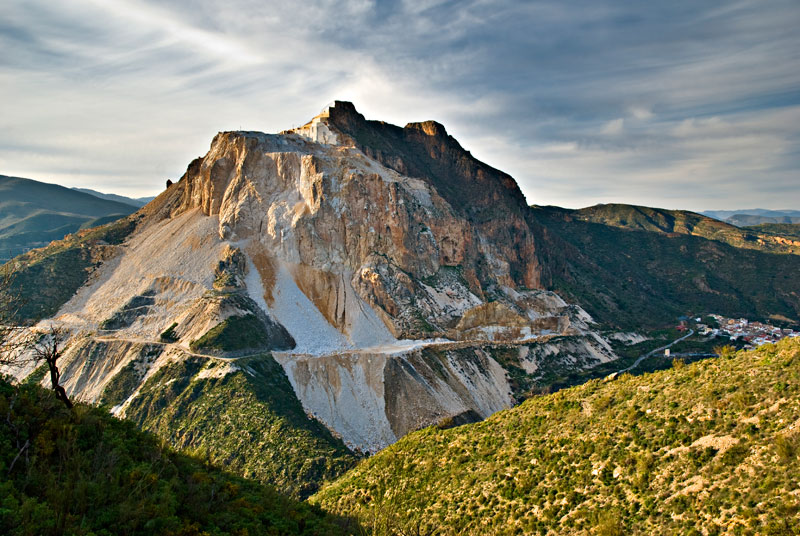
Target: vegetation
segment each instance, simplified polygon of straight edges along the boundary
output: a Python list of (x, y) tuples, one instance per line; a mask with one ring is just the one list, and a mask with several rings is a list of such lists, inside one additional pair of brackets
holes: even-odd
[(532, 398), (516, 408), (496, 414), (485, 421), (447, 430), (432, 427), (413, 433), (366, 461), (312, 497), (312, 502), (342, 514), (355, 514), (378, 534), (701, 534), (788, 534), (800, 531), (800, 499), (795, 492), (800, 486), (800, 431), (795, 427), (800, 417), (800, 341), (789, 339), (748, 352), (726, 353), (727, 357), (706, 360), (640, 376), (623, 375), (615, 380), (597, 380), (552, 394)]
[(800, 223), (788, 224), (781, 224), (765, 223), (746, 227), (746, 229), (761, 233), (777, 236), (788, 237), (796, 239), (800, 239)]
[(231, 316), (207, 332), (198, 339), (190, 343), (190, 350), (197, 352), (203, 350), (216, 350), (224, 352), (263, 348), (271, 342), (263, 324), (255, 314), (248, 314), (243, 316)]
[[(356, 457), (318, 421), (310, 419), (305, 413), (281, 367), (268, 355), (238, 360), (233, 364), (210, 359), (191, 358), (171, 363), (160, 369), (147, 380), (125, 410), (125, 416), (146, 430), (151, 431), (178, 448), (196, 452), (240, 475), (274, 485), (280, 491), (300, 497), (309, 496), (324, 482), (340, 475), (355, 464)], [(135, 364), (122, 370), (111, 382), (103, 396), (109, 406), (119, 404), (132, 394), (131, 386), (138, 385)]]
[(115, 220), (130, 214), (137, 208), (124, 203), (98, 198), (92, 195), (56, 185), (25, 179), (0, 175), (0, 264), (35, 247), (41, 247), (53, 240), (58, 240), (87, 226), (95, 226)]
[(545, 284), (557, 291), (567, 300), (578, 303), (600, 322), (625, 329), (659, 328), (671, 324), (687, 311), (709, 311), (732, 317), (744, 317), (764, 320), (771, 315), (779, 315), (795, 324), (800, 323), (800, 279), (794, 275), (800, 272), (800, 256), (737, 248), (723, 242), (692, 235), (631, 229), (579, 220), (568, 210), (551, 207), (533, 207), (530, 213), (531, 225), (537, 234)]
[(641, 230), (660, 233), (696, 236), (725, 243), (738, 248), (753, 249), (766, 252), (783, 253), (800, 253), (800, 248), (792, 247), (770, 239), (776, 232), (761, 232), (759, 227), (740, 228), (728, 223), (688, 211), (670, 210), (623, 204), (601, 204), (591, 207), (572, 211), (565, 209), (572, 217), (579, 220), (632, 230)]
[(136, 217), (128, 217), (100, 227), (81, 231), (54, 242), (43, 248), (30, 251), (13, 259), (8, 264), (14, 273), (14, 277), (9, 288), (0, 292), (0, 301), (6, 296), (16, 300), (16, 305), (12, 308), (18, 321), (26, 320), (33, 321), (51, 316), (85, 284), (93, 270), (114, 253), (114, 245), (120, 244), (136, 227)]
[(79, 404), (69, 411), (51, 393), (31, 385), (14, 387), (0, 380), (0, 496), (0, 533), (10, 535), (149, 535), (296, 534), (315, 535), (348, 533), (347, 523), (321, 512), (318, 508), (286, 498), (269, 487), (228, 474), (199, 459), (169, 451), (152, 435), (138, 431), (132, 423), (115, 419), (102, 410)]
[(179, 323), (175, 322), (169, 326), (165, 331), (160, 334), (160, 341), (166, 343), (175, 343), (178, 339), (175, 329)]

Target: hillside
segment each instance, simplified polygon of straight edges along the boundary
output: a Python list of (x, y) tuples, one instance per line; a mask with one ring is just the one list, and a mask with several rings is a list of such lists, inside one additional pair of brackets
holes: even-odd
[[(147, 380), (126, 404), (125, 416), (142, 428), (163, 438), (176, 448), (201, 453), (214, 463), (233, 473), (273, 486), (283, 494), (304, 498), (316, 491), (321, 483), (339, 476), (354, 465), (357, 458), (319, 422), (306, 415), (280, 366), (269, 355), (237, 361), (234, 365), (207, 359), (191, 358), (165, 366)], [(125, 403), (140, 380), (135, 370), (145, 364), (134, 361), (113, 377), (102, 393), (100, 403), (109, 408)], [(107, 348), (96, 348), (97, 354)]]
[[(521, 192), (510, 177), (476, 160), (433, 121), (401, 127), (366, 120), (351, 104), (338, 102), (304, 126), (279, 134), (224, 132), (215, 136), (206, 154), (190, 163), (184, 176), (136, 214), (111, 225), (74, 236), (14, 259), (14, 288), (22, 297), (22, 320), (49, 319), (72, 334), (64, 359), (64, 385), (70, 395), (88, 402), (102, 402), (109, 387), (117, 391), (110, 408), (181, 447), (207, 448), (235, 469), (301, 495), (345, 470), (356, 452), (375, 452), (417, 428), (442, 420), (475, 421), (509, 406), (557, 370), (581, 371), (617, 359), (610, 345), (595, 331), (585, 311), (552, 292), (537, 288), (540, 270)], [(267, 444), (307, 446), (322, 461), (304, 460), (300, 449), (282, 448), (269, 460), (221, 433), (235, 417), (210, 408), (240, 404), (241, 413), (270, 416), (252, 423), (252, 437)], [(372, 158), (344, 130), (376, 141), (383, 156)], [(263, 400), (270, 384), (283, 381), (278, 404)], [(293, 408), (287, 415), (272, 411), (280, 403)], [(233, 362), (211, 373), (213, 363)], [(457, 183), (473, 184), (459, 195)]]
[(765, 223), (761, 224), (746, 227), (746, 229), (761, 233), (770, 234), (776, 236), (780, 236), (785, 238), (800, 239), (800, 223), (795, 223), (791, 224), (787, 223), (780, 224), (776, 223)]
[(689, 211), (671, 210), (620, 204), (602, 204), (577, 210), (564, 209), (565, 213), (577, 220), (632, 230), (641, 230), (669, 234), (678, 234), (700, 237), (725, 243), (737, 248), (753, 249), (764, 252), (800, 254), (800, 244), (795, 244), (791, 241), (775, 239), (776, 233), (761, 233), (756, 227), (743, 229), (729, 222), (724, 222)]
[(54, 241), (42, 248), (34, 249), (16, 257), (7, 263), (7, 267), (13, 271), (14, 275), (9, 289), (4, 289), (4, 298), (15, 304), (13, 309), (19, 322), (34, 321), (51, 316), (87, 282), (92, 274), (102, 263), (115, 255), (119, 246), (134, 229), (138, 220), (135, 216), (129, 216), (94, 228), (81, 230)]
[(14, 387), (0, 379), (0, 481), (0, 533), (10, 536), (63, 534), (86, 535), (96, 534), (157, 535), (221, 534), (330, 535), (351, 533), (347, 523), (308, 505), (284, 497), (271, 488), (229, 474), (200, 459), (173, 452), (154, 436), (137, 430), (133, 424), (113, 418), (103, 410), (79, 404), (70, 412), (48, 391), (29, 385)]
[[(800, 281), (795, 274), (800, 273), (800, 256), (739, 248), (718, 240), (676, 232), (667, 232), (655, 224), (640, 222), (649, 209), (630, 207), (632, 225), (639, 228), (621, 227), (621, 216), (607, 224), (590, 221), (573, 211), (554, 207), (532, 207), (529, 215), (540, 246), (538, 250), (548, 286), (569, 300), (581, 304), (597, 321), (628, 329), (658, 328), (673, 323), (677, 317), (693, 312), (699, 314), (714, 312), (732, 317), (765, 318), (796, 324), (800, 321)], [(674, 222), (658, 224), (667, 229), (676, 229)], [(726, 230), (732, 227), (720, 223)]]
[(800, 215), (795, 211), (788, 215), (762, 216), (758, 215), (740, 214), (736, 214), (726, 219), (727, 222), (733, 225), (742, 226), (753, 226), (761, 224), (796, 224), (800, 223)]
[(800, 483), (800, 430), (800, 341), (790, 339), (749, 352), (742, 352), (637, 377), (626, 375), (610, 381), (597, 380), (552, 394), (533, 398), (518, 407), (497, 414), (483, 422), (445, 430), (433, 427), (411, 434), (362, 464), (314, 496), (311, 501), (340, 514), (357, 514), (366, 525), (377, 528), (375, 534), (413, 533), (430, 534), (796, 534), (800, 527), (800, 500), (796, 492)]
[(51, 241), (60, 239), (83, 228), (94, 227), (133, 213), (137, 208), (128, 204), (100, 198), (89, 194), (60, 186), (27, 179), (0, 175), (0, 264), (32, 248), (44, 246)]
[[(302, 498), (345, 471), (364, 453), (375, 453), (411, 432), (432, 424), (475, 422), (514, 405), (530, 395), (624, 368), (646, 350), (623, 340), (659, 347), (668, 341), (642, 335), (641, 330), (674, 326), (675, 318), (693, 311), (754, 318), (777, 314), (784, 323), (800, 318), (799, 256), (736, 248), (716, 240), (672, 232), (681, 226), (635, 229), (585, 221), (562, 209), (528, 207), (513, 178), (473, 158), (440, 124), (430, 121), (399, 127), (365, 119), (350, 103), (336, 102), (303, 126), (279, 134), (239, 131), (217, 133), (204, 155), (190, 162), (184, 175), (137, 213), (104, 226), (79, 232), (11, 260), (19, 320), (49, 322), (71, 333), (61, 363), (63, 387), (75, 400), (107, 406), (116, 417), (129, 419), (176, 447), (200, 451), (240, 475), (276, 485), (282, 491)], [(8, 370), (22, 380), (32, 369)]]

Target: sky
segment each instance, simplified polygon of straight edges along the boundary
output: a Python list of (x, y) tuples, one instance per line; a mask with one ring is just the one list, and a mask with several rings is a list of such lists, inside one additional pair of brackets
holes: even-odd
[(161, 0), (0, 0), (0, 173), (132, 196), (152, 195), (183, 174), (190, 160), (205, 153), (215, 132), (240, 129), (275, 132), (303, 124), (333, 100), (350, 100), (365, 117), (401, 124), (436, 119), (477, 158), (514, 176), (531, 204), (579, 207), (615, 202), (694, 210), (750, 208), (800, 209), (800, 4), (797, 0), (545, 1), (465, 0), (368, 1)]

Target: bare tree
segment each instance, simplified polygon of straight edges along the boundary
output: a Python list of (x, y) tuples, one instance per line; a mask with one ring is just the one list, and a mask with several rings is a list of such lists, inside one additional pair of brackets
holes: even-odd
[(55, 393), (57, 399), (64, 403), (69, 410), (74, 406), (68, 397), (65, 389), (60, 383), (61, 372), (58, 368), (58, 362), (65, 350), (65, 344), (69, 334), (67, 330), (51, 324), (46, 332), (30, 339), (27, 343), (27, 348), (31, 353), (31, 358), (37, 365), (43, 361), (47, 365), (50, 377), (52, 389)]
[(50, 376), (51, 386), (57, 398), (68, 408), (74, 407), (64, 388), (60, 383), (61, 374), (57, 364), (64, 352), (66, 343), (69, 333), (64, 329), (51, 324), (45, 332), (35, 332), (18, 324), (16, 317), (15, 301), (11, 286), (13, 279), (13, 273), (7, 265), (0, 267), (0, 365), (7, 365), (13, 367), (20, 367), (32, 362), (37, 366), (43, 362), (47, 365)]

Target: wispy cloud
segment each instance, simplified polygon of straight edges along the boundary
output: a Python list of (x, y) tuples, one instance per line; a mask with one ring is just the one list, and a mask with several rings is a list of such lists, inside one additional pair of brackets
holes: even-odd
[(350, 1), (312, 0), (299, 4), (255, 0), (191, 1), (11, 0), (0, 23), (0, 173), (140, 195), (161, 187), (164, 179), (179, 176), (191, 158), (204, 152), (215, 131), (241, 128), (276, 131), (302, 123), (332, 99), (351, 99), (366, 116), (401, 123), (431, 118), (439, 120), (476, 156), (515, 175), (531, 203), (577, 206), (613, 201), (698, 209), (757, 205), (778, 208), (800, 205), (800, 36), (800, 7), (795, 0), (645, 3), (577, 1), (514, 2), (510, 0)]

